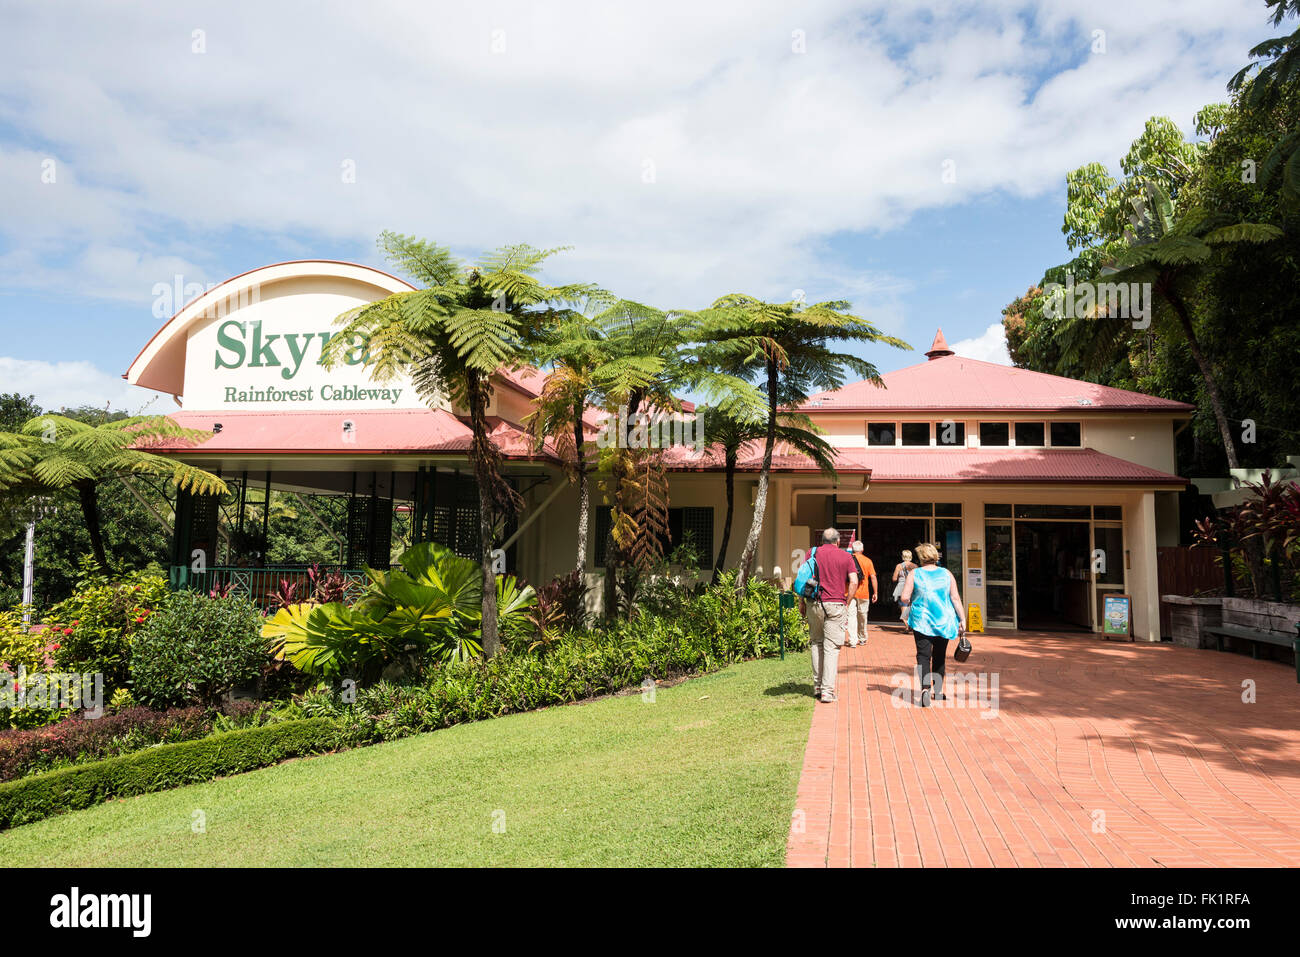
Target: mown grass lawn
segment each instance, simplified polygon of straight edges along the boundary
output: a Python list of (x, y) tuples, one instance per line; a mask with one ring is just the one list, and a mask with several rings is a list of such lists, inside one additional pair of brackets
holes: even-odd
[[(777, 866), (781, 865), (813, 706), (806, 653), (739, 665), (656, 692), (653, 704), (636, 694), (461, 726), (355, 751), (302, 760), (213, 782), (114, 802), (0, 833), (0, 859), (8, 866), (318, 866), (469, 865), (512, 866)], [(196, 810), (203, 813), (205, 830), (195, 831)]]

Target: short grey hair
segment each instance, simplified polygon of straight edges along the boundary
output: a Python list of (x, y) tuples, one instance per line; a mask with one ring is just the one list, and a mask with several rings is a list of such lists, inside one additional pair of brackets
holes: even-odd
[(865, 550), (861, 540), (855, 540), (852, 544), (852, 549), (854, 552), (861, 553)]
[(822, 540), (823, 544), (839, 543), (840, 535), (838, 530), (832, 527), (827, 527), (822, 534)]

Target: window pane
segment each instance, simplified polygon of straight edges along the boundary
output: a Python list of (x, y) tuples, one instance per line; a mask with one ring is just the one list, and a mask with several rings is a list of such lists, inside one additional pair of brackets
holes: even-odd
[(1020, 519), (1047, 519), (1088, 520), (1091, 515), (1091, 508), (1087, 505), (1016, 505), (1015, 510), (1015, 518)]
[(868, 516), (922, 516), (929, 517), (931, 513), (931, 504), (927, 502), (917, 503), (873, 502), (862, 502), (862, 514)]
[(1079, 422), (1052, 422), (1050, 428), (1051, 443), (1053, 446), (1076, 447), (1081, 446), (1081, 426)]
[(1122, 585), (1124, 578), (1122, 528), (1095, 527), (1095, 551), (1093, 557), (1093, 567), (1096, 573), (1096, 583), (1101, 584), (1111, 584)]
[(1009, 424), (1005, 422), (980, 422), (980, 446), (1009, 446)]
[(1013, 581), (1013, 558), (1012, 529), (1010, 524), (986, 524), (985, 535), (986, 559), (986, 581)]
[(1045, 427), (1043, 422), (1017, 422), (1015, 426), (1015, 441), (1017, 446), (1043, 446), (1045, 442)]
[(984, 514), (988, 517), (1001, 517), (1010, 518), (1012, 515), (1012, 506), (1008, 504), (986, 504), (984, 508)]
[(936, 516), (949, 517), (960, 517), (962, 513), (960, 503), (936, 503), (934, 507)]
[(902, 445), (907, 446), (928, 446), (930, 442), (930, 423), (901, 423)]
[(962, 525), (960, 519), (937, 519), (935, 523), (936, 544), (940, 547), (941, 564), (951, 572), (960, 584), (962, 583)]
[(1094, 506), (1094, 518), (1097, 520), (1110, 520), (1119, 521), (1122, 517), (1122, 506)]
[(965, 430), (965, 423), (947, 420), (936, 423), (936, 444), (942, 446), (964, 447), (966, 443)]
[(888, 423), (868, 423), (867, 430), (868, 445), (895, 445), (895, 423)]
[(855, 518), (858, 516), (859, 504), (856, 500), (846, 501), (837, 500), (835, 506), (835, 513), (837, 517), (848, 517)]
[(990, 585), (986, 587), (987, 615), (987, 620), (991, 622), (1012, 623), (1014, 619), (1013, 606), (1013, 587), (1008, 585)]

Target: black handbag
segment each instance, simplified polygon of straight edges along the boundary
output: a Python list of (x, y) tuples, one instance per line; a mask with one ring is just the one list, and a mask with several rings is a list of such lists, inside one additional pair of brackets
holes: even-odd
[(954, 652), (954, 660), (958, 662), (965, 662), (969, 657), (972, 651), (972, 644), (964, 634), (959, 638), (957, 646)]

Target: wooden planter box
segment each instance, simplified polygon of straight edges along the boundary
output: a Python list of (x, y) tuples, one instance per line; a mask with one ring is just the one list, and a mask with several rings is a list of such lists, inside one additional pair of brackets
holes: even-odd
[(1216, 648), (1216, 640), (1204, 632), (1206, 628), (1217, 627), (1223, 624), (1223, 597), (1198, 598), (1164, 594), (1160, 601), (1170, 610), (1171, 636), (1173, 643), (1181, 647), (1198, 648)]

